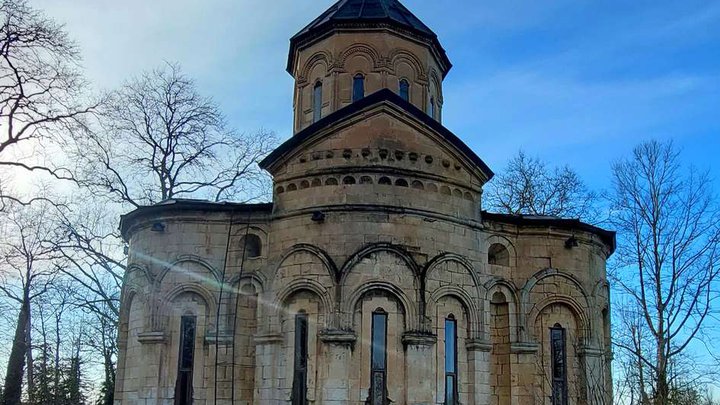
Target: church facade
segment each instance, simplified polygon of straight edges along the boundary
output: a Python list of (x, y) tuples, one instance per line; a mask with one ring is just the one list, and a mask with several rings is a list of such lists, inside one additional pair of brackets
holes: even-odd
[(494, 175), (487, 165), (442, 123), (443, 80), (452, 66), (436, 35), (396, 0), (341, 0), (292, 38), (287, 71), (294, 77), (294, 135), (260, 163), (273, 177), (273, 202), (264, 204), (217, 203), (197, 200), (170, 200), (123, 215), (120, 229), (129, 246), (128, 268), (122, 289), (115, 402), (122, 405), (257, 404), (424, 404), (530, 405), (605, 404), (611, 403), (609, 300), (605, 261), (614, 252), (615, 234), (572, 219), (495, 214), (481, 211), (482, 187)]

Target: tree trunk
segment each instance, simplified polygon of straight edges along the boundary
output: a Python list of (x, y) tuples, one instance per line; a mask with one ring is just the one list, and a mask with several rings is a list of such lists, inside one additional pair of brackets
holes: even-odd
[(30, 403), (34, 402), (35, 385), (34, 372), (34, 366), (32, 348), (32, 336), (31, 311), (30, 304), (28, 301), (28, 310), (27, 314), (25, 338), (26, 338), (26, 353), (27, 375), (27, 387), (28, 395)]
[(15, 334), (12, 345), (10, 356), (8, 362), (5, 380), (2, 405), (16, 405), (21, 403), (22, 383), (24, 371), (26, 355), (28, 349), (26, 337), (27, 326), (29, 319), (29, 296), (25, 295), (23, 299), (18, 317)]

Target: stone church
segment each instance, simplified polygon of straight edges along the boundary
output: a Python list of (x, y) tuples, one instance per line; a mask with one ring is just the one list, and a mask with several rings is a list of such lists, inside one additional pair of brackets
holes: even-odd
[(551, 405), (611, 403), (609, 308), (606, 260), (614, 251), (615, 234), (573, 219), (498, 214), (481, 211), (482, 189), (494, 174), (480, 157), (442, 124), (443, 81), (452, 66), (436, 34), (396, 0), (341, 0), (291, 38), (287, 70), (294, 78), (294, 135), (260, 163), (273, 179), (273, 202), (262, 204), (219, 203), (197, 200), (171, 200), (136, 210), (122, 217), (121, 230), (130, 250), (122, 292), (115, 402), (122, 405), (257, 404), (404, 404)]

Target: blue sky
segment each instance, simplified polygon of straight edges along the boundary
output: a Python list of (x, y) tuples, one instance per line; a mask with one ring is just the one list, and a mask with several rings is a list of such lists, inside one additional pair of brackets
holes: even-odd
[[(519, 148), (549, 161), (573, 166), (593, 189), (609, 186), (609, 163), (628, 153), (634, 144), (648, 138), (673, 138), (684, 151), (684, 160), (706, 168), (720, 181), (720, 165), (714, 157), (720, 150), (720, 1), (680, 1), (492, 0), (405, 0), (404, 4), (437, 33), (455, 66), (445, 81), (444, 124), (469, 144), (497, 172)], [(260, 127), (276, 131), (283, 140), (291, 136), (292, 80), (285, 70), (289, 37), (332, 4), (333, 0), (128, 0), (121, 2), (105, 0), (35, 0), (33, 4), (64, 24), (82, 48), (87, 75), (98, 89), (112, 89), (129, 76), (167, 61), (178, 61), (206, 93), (217, 100), (233, 126), (242, 131), (252, 131)]]

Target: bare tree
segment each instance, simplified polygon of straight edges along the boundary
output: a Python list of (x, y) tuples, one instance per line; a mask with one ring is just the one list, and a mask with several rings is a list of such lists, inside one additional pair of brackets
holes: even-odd
[(595, 219), (594, 203), (596, 199), (595, 193), (589, 191), (576, 172), (567, 166), (552, 168), (548, 168), (546, 163), (537, 158), (528, 157), (521, 149), (509, 162), (504, 172), (497, 175), (489, 184), (484, 194), (489, 209), (498, 212), (519, 215), (542, 215), (584, 219), (589, 221)]
[(4, 278), (0, 284), (0, 290), (6, 298), (19, 304), (19, 309), (12, 346), (7, 367), (2, 403), (6, 405), (21, 403), (22, 383), (26, 362), (28, 370), (28, 392), (33, 392), (31, 337), (31, 305), (32, 301), (46, 292), (56, 273), (49, 262), (50, 249), (42, 243), (52, 231), (52, 224), (48, 221), (47, 204), (38, 204), (31, 206), (20, 206), (15, 203), (13, 208), (6, 213), (3, 219), (3, 238), (0, 242), (0, 274)]
[[(0, 169), (36, 170), (60, 178), (68, 178), (70, 173), (60, 168), (58, 162), (46, 162), (35, 156), (37, 150), (48, 147), (49, 141), (59, 141), (63, 134), (83, 126), (82, 119), (99, 104), (84, 105), (82, 100), (85, 84), (78, 70), (79, 55), (77, 47), (68, 37), (63, 27), (29, 6), (25, 0), (3, 0), (0, 6), (0, 17), (2, 24), (0, 31)], [(19, 198), (1, 192), (9, 187), (0, 180), (0, 205), (11, 199), (19, 203)]]
[(673, 144), (650, 141), (636, 147), (631, 157), (613, 165), (612, 221), (620, 236), (617, 255), (618, 267), (614, 273), (615, 281), (629, 301), (628, 333), (615, 340), (616, 346), (625, 351), (634, 362), (639, 390), (638, 396), (643, 404), (665, 405), (670, 400), (676, 377), (681, 376), (687, 380), (686, 372), (672, 372), (672, 367), (688, 354), (688, 348), (699, 339), (713, 308), (720, 269), (720, 211), (715, 201), (710, 180), (707, 174), (693, 169), (683, 170), (679, 161), (679, 155)]
[(267, 193), (266, 177), (256, 164), (271, 150), (275, 142), (273, 134), (262, 132), (252, 135), (240, 135), (228, 129), (223, 116), (212, 100), (199, 94), (193, 81), (182, 73), (177, 64), (167, 64), (161, 68), (146, 73), (128, 82), (115, 94), (101, 121), (101, 130), (79, 144), (76, 153), (80, 183), (116, 202), (138, 207), (155, 203), (169, 198), (200, 197), (215, 200), (258, 197), (258, 193)]

